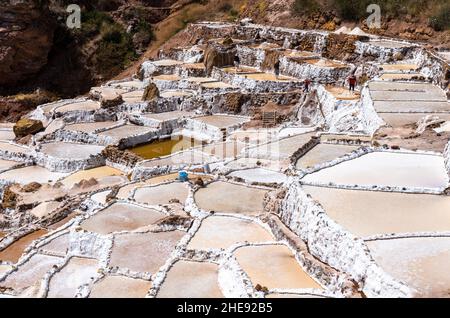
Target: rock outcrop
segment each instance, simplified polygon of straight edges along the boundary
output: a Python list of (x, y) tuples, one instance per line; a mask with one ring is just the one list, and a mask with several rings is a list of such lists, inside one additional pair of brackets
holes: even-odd
[(110, 162), (126, 166), (134, 166), (137, 162), (142, 160), (142, 158), (128, 151), (123, 151), (114, 146), (108, 146), (102, 151), (102, 155)]
[(229, 66), (233, 65), (234, 59), (235, 54), (236, 56), (236, 50), (235, 45), (232, 41), (230, 42), (231, 39), (225, 39), (222, 44), (215, 42), (209, 43), (205, 51), (204, 59), (204, 63), (206, 68), (206, 74), (210, 75), (214, 67), (220, 67)]
[(119, 105), (123, 103), (123, 100), (122, 95), (120, 95), (116, 94), (118, 95), (113, 95), (103, 96), (101, 100), (101, 108), (111, 108)]
[(42, 121), (25, 118), (24, 118), (22, 119), (21, 119), (14, 125), (13, 130), (16, 137), (21, 138), (26, 136), (35, 134), (43, 130), (44, 128)]
[(0, 7), (0, 87), (13, 86), (22, 81), (39, 72), (43, 66), (47, 64), (48, 54), (53, 46), (53, 34), (56, 27), (55, 20), (51, 16), (45, 1), (33, 0), (25, 1), (2, 1)]
[(23, 186), (21, 190), (28, 193), (31, 192), (35, 192), (41, 188), (43, 186), (40, 183), (36, 182), (32, 182), (28, 184), (24, 186)]
[(151, 101), (157, 98), (159, 98), (160, 94), (159, 95), (159, 90), (155, 83), (150, 83), (145, 89), (145, 90), (142, 97), (143, 101)]
[(3, 197), (1, 206), (3, 209), (12, 208), (12, 209), (16, 207), (17, 201), (17, 196), (15, 192), (11, 190), (12, 185), (10, 185), (6, 187), (3, 192)]

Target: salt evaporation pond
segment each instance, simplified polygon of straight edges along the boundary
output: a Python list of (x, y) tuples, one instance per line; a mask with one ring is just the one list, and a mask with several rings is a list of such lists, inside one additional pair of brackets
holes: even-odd
[(68, 173), (51, 172), (45, 168), (38, 166), (27, 166), (27, 167), (10, 170), (4, 172), (0, 174), (0, 179), (12, 182), (16, 182), (20, 184), (27, 184), (33, 182), (37, 182), (42, 183), (47, 182), (51, 183), (56, 181), (68, 175)]
[(217, 143), (206, 145), (201, 147), (201, 151), (205, 152), (211, 155), (221, 159), (232, 158), (237, 157), (245, 146), (245, 144), (240, 142), (234, 141), (229, 141), (227, 142)]
[(107, 202), (107, 198), (108, 196), (111, 192), (111, 190), (107, 190), (105, 191), (99, 192), (91, 196), (91, 200), (92, 200), (101, 204), (106, 204)]
[(145, 102), (143, 101), (143, 97), (144, 91), (142, 90), (135, 90), (137, 91), (133, 91), (122, 94), (122, 98), (125, 103), (136, 103)]
[(77, 293), (77, 288), (82, 285), (89, 283), (91, 279), (97, 276), (98, 261), (94, 259), (83, 258), (79, 257), (72, 257), (66, 265), (50, 279), (49, 288), (47, 296), (49, 298), (74, 298)]
[(147, 127), (127, 124), (116, 128), (112, 128), (99, 133), (97, 134), (100, 136), (109, 137), (116, 141), (117, 142), (121, 140), (122, 139), (128, 138), (137, 135), (143, 135), (152, 131), (155, 131), (155, 129)]
[(169, 139), (160, 140), (134, 147), (128, 150), (145, 159), (151, 159), (169, 155), (175, 152), (186, 150), (192, 148), (196, 146), (202, 145), (203, 142), (192, 138), (181, 136), (173, 136)]
[(113, 176), (122, 176), (123, 172), (115, 168), (107, 166), (101, 166), (103, 167), (92, 168), (94, 169), (82, 170), (74, 173), (70, 175), (61, 181), (65, 187), (70, 188), (75, 184), (83, 180), (88, 180), (91, 178), (101, 179), (101, 178)]
[(69, 247), (70, 239), (69, 234), (63, 234), (51, 240), (51, 241), (40, 248), (39, 251), (48, 254), (55, 256), (58, 256), (65, 257), (67, 253), (67, 251)]
[(157, 167), (185, 165), (198, 164), (208, 163), (217, 160), (213, 157), (205, 153), (201, 152), (197, 150), (188, 150), (184, 151), (178, 152), (172, 155), (151, 160), (142, 163), (140, 166), (145, 167)]
[(0, 151), (3, 151), (13, 153), (26, 154), (30, 154), (31, 151), (30, 148), (29, 148), (25, 146), (20, 146), (16, 144), (7, 142), (8, 141), (0, 141)]
[(8, 160), (4, 160), (0, 159), (0, 171), (6, 170), (10, 169), (16, 165), (20, 164), (20, 163), (13, 161)]
[(383, 64), (378, 66), (385, 71), (414, 71), (418, 69), (419, 67), (418, 65), (414, 64)]
[(0, 129), (0, 140), (12, 140), (16, 138), (14, 132), (12, 130)]
[(357, 236), (363, 237), (378, 234), (444, 231), (450, 231), (450, 197), (438, 195), (397, 193), (373, 191), (366, 191), (348, 190), (322, 187), (304, 186), (303, 190), (322, 205), (326, 212), (332, 219)]
[(47, 255), (35, 254), (23, 265), (18, 268), (18, 270), (12, 273), (4, 280), (0, 283), (0, 287), (7, 287), (11, 288), (18, 293), (22, 292), (26, 289), (38, 282), (43, 276), (47, 272), (55, 265), (62, 263), (63, 258), (50, 256)]
[(318, 144), (299, 159), (296, 164), (296, 169), (303, 169), (313, 167), (316, 165), (328, 162), (345, 155), (359, 148), (355, 146), (340, 145), (328, 144)]
[(306, 133), (286, 138), (266, 144), (263, 144), (251, 149), (250, 150), (250, 157), (265, 158), (282, 159), (286, 159), (293, 155), (296, 151), (310, 141), (312, 137), (316, 133)]
[(133, 271), (155, 273), (166, 261), (174, 250), (179, 241), (186, 233), (176, 230), (168, 232), (129, 234), (118, 235), (114, 237), (114, 242), (109, 266), (116, 267), (127, 268)]
[(443, 120), (450, 121), (450, 114), (440, 113), (433, 114), (431, 113), (410, 113), (412, 114), (404, 113), (380, 113), (378, 114), (387, 125), (394, 127), (401, 127), (408, 124), (415, 124), (420, 120), (427, 116), (436, 116)]
[(211, 248), (218, 249), (225, 249), (236, 243), (250, 242), (254, 243), (261, 242), (273, 241), (274, 239), (268, 231), (254, 222), (250, 220), (224, 216), (213, 216), (207, 218), (203, 221), (199, 230), (195, 234), (188, 246), (189, 249), (195, 249), (206, 250)]
[(38, 218), (46, 217), (47, 216), (58, 209), (59, 208), (63, 207), (64, 204), (60, 202), (56, 201), (50, 201), (46, 202), (41, 203), (28, 212)]
[(203, 116), (194, 118), (194, 120), (202, 122), (202, 123), (214, 126), (218, 128), (226, 128), (231, 126), (243, 124), (243, 123), (248, 121), (249, 119), (248, 118), (228, 115), (212, 115), (208, 116)]
[(287, 178), (285, 174), (278, 172), (265, 169), (261, 168), (255, 168), (251, 169), (248, 169), (235, 171), (229, 174), (228, 176), (241, 178), (247, 182), (254, 183), (276, 183), (280, 184), (286, 181)]
[(174, 90), (166, 90), (162, 92), (161, 91), (160, 95), (162, 98), (181, 97), (189, 97), (193, 95), (192, 93), (188, 91)]
[(77, 131), (88, 133), (92, 133), (97, 130), (111, 127), (117, 124), (117, 122), (111, 121), (106, 121), (102, 122), (97, 122), (79, 123), (66, 125), (65, 128), (66, 130)]
[(219, 298), (223, 297), (222, 293), (218, 285), (218, 265), (212, 263), (184, 261), (178, 261), (168, 272), (166, 277), (157, 295), (158, 298)]
[(373, 152), (352, 160), (346, 161), (336, 165), (305, 176), (302, 181), (308, 183), (321, 183), (326, 184), (331, 183), (347, 185), (353, 185), (370, 186), (374, 185), (385, 186), (410, 187), (421, 188), (442, 188), (447, 186), (448, 179), (443, 157), (436, 155), (384, 152)]
[(135, 191), (134, 200), (135, 198), (136, 202), (143, 203), (150, 205), (160, 205), (169, 204), (171, 200), (178, 200), (182, 205), (186, 201), (188, 194), (188, 188), (183, 183), (177, 182), (173, 182), (171, 183), (155, 186), (139, 188)]
[(259, 284), (270, 289), (278, 288), (289, 289), (312, 288), (322, 289), (322, 287), (305, 272), (301, 267), (290, 250), (285, 245), (264, 245), (262, 246), (249, 246), (238, 248), (235, 252), (236, 259), (242, 268), (249, 276), (254, 286)]
[(144, 85), (145, 84), (141, 81), (137, 80), (130, 80), (132, 81), (127, 81), (112, 83), (109, 84), (109, 86), (126, 89), (132, 90), (136, 90), (143, 89)]
[(141, 116), (144, 118), (151, 119), (159, 121), (162, 121), (180, 119), (184, 117), (188, 117), (192, 115), (193, 113), (185, 111), (177, 110), (176, 111), (172, 111), (159, 113), (154, 113), (142, 114)]
[(267, 142), (271, 140), (276, 138), (278, 134), (278, 132), (272, 130), (264, 129), (260, 129), (256, 130), (238, 130), (231, 133), (229, 137), (232, 140), (237, 140), (244, 143), (248, 143), (255, 144)]
[[(166, 182), (167, 181), (175, 181), (178, 177), (178, 173), (171, 173), (173, 174), (168, 174), (150, 178), (144, 181), (129, 184), (124, 186), (120, 188), (119, 192), (117, 194), (117, 198), (122, 199), (127, 199), (131, 194), (133, 190), (139, 187), (150, 185), (154, 185)], [(188, 177), (191, 182), (200, 177), (205, 181), (210, 180), (212, 176), (200, 175), (191, 173)]]
[(89, 295), (89, 298), (144, 298), (151, 287), (151, 282), (149, 281), (138, 279), (134, 279), (123, 276), (106, 276), (101, 280), (93, 285), (92, 289)]
[(366, 242), (374, 259), (388, 274), (414, 288), (419, 292), (417, 296), (426, 297), (449, 297), (450, 283), (450, 275), (447, 274), (450, 267), (450, 237), (423, 237), (421, 238), (404, 238), (374, 241)]
[(84, 144), (61, 142), (52, 142), (43, 144), (42, 143), (41, 152), (56, 158), (67, 159), (87, 159), (91, 156), (100, 154), (104, 147), (95, 145)]
[(284, 163), (280, 163), (279, 161), (275, 160), (262, 159), (254, 158), (249, 158), (244, 157), (228, 162), (225, 167), (232, 169), (238, 169), (258, 167), (263, 167), (267, 169), (275, 171), (279, 171), (288, 167), (288, 164)]
[(219, 181), (208, 184), (205, 188), (199, 189), (194, 195), (194, 199), (199, 207), (204, 210), (209, 211), (232, 213), (259, 213), (263, 211), (263, 203), (264, 197), (268, 191), (267, 190)]
[(166, 216), (152, 209), (145, 208), (130, 204), (117, 202), (113, 204), (97, 213), (81, 223), (81, 227), (85, 230), (102, 234), (106, 234), (119, 231), (130, 231), (151, 224)]
[(38, 239), (47, 233), (47, 231), (42, 229), (33, 232), (24, 236), (17, 240), (6, 248), (0, 251), (0, 261), (9, 261), (15, 264), (19, 260), (22, 255), (24, 251), (34, 240)]
[(89, 101), (75, 102), (77, 103), (68, 104), (61, 106), (56, 109), (56, 112), (61, 113), (69, 112), (74, 111), (92, 111), (100, 109), (100, 103), (95, 101), (87, 100)]

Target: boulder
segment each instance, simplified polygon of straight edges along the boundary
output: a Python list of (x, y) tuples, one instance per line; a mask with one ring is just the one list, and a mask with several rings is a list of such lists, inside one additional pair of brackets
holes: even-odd
[(28, 135), (32, 135), (44, 130), (44, 128), (43, 123), (39, 120), (35, 120), (26, 118), (22, 118), (24, 119), (21, 119), (14, 125), (13, 130), (16, 137), (20, 138), (24, 137)]
[(160, 97), (159, 90), (155, 83), (150, 83), (145, 89), (145, 90), (142, 97), (143, 101), (150, 101)]
[(188, 228), (190, 227), (193, 221), (193, 219), (189, 217), (187, 217), (176, 215), (170, 215), (159, 220), (156, 224), (157, 225), (161, 227), (165, 227), (169, 226), (174, 227), (180, 228), (178, 227)]
[(26, 192), (34, 192), (41, 188), (43, 186), (40, 183), (36, 182), (32, 182), (22, 187), (21, 191)]
[(11, 187), (14, 185), (9, 185), (4, 189), (2, 203), (2, 207), (3, 209), (7, 209), (8, 208), (13, 209), (16, 207), (17, 201), (17, 195), (13, 190), (12, 192)]
[(200, 187), (204, 187), (205, 185), (203, 179), (200, 177), (199, 177), (195, 180), (194, 184)]
[(107, 160), (115, 163), (127, 166), (133, 166), (138, 162), (142, 160), (142, 158), (135, 154), (129, 151), (125, 150), (120, 150), (118, 147), (110, 145), (103, 149), (102, 154)]
[(98, 184), (98, 182), (95, 178), (91, 178), (89, 179), (84, 179), (79, 182), (74, 184), (73, 188), (75, 189), (79, 188), (80, 189), (86, 189), (94, 186)]
[(123, 103), (124, 102), (121, 94), (110, 94), (108, 95), (103, 95), (101, 99), (101, 108), (110, 108), (115, 107)]

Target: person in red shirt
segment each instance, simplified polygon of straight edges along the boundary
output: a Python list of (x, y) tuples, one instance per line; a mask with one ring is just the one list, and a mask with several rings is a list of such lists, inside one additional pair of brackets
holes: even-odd
[(356, 85), (357, 81), (356, 77), (355, 75), (351, 75), (348, 80), (349, 84), (349, 91), (353, 91), (354, 93)]
[(275, 76), (277, 80), (279, 79), (280, 71), (280, 61), (278, 60), (274, 65), (274, 70)]
[(309, 92), (309, 89), (311, 82), (312, 81), (308, 78), (304, 80), (304, 90), (305, 92)]

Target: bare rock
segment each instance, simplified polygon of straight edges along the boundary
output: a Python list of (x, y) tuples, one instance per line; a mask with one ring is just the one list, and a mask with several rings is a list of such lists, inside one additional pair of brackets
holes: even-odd
[(10, 188), (14, 185), (10, 185), (5, 188), (3, 193), (2, 208), (5, 209), (9, 208), (13, 209), (16, 207), (17, 201), (17, 194)]
[(203, 179), (200, 177), (199, 177), (195, 180), (194, 184), (200, 187), (204, 187), (205, 185)]
[(227, 41), (224, 41), (224, 43), (219, 43), (215, 42), (209, 43), (205, 51), (204, 62), (206, 69), (207, 74), (210, 75), (214, 67), (219, 67), (230, 66), (234, 64), (234, 59), (236, 52), (235, 43)]
[(158, 88), (155, 83), (150, 83), (145, 89), (142, 99), (144, 100), (142, 101), (150, 101), (160, 97), (159, 89)]
[(43, 130), (44, 128), (42, 121), (25, 118), (22, 118), (14, 125), (13, 130), (15, 135), (19, 138), (24, 137), (28, 135), (32, 135), (37, 133)]
[(193, 221), (194, 220), (190, 217), (186, 217), (178, 215), (172, 215), (164, 218), (160, 220), (156, 223), (156, 225), (161, 226), (171, 226), (189, 228)]
[(83, 189), (89, 188), (98, 184), (98, 181), (94, 178), (87, 179), (89, 180), (84, 179), (74, 185), (74, 188), (78, 188)]
[(32, 182), (22, 187), (21, 191), (29, 193), (30, 192), (34, 192), (41, 188), (43, 186), (40, 183), (36, 182)]
[(355, 42), (364, 37), (358, 35), (342, 34), (338, 34), (330, 33), (327, 40), (327, 45), (324, 53), (324, 57), (328, 58), (337, 59), (341, 59), (347, 55), (354, 55), (356, 48)]
[(51, 17), (48, 9), (48, 5), (43, 5), (41, 0), (29, 0), (27, 1), (2, 1), (0, 7), (0, 19), (1, 23), (0, 32), (0, 87), (13, 86), (19, 82), (25, 80), (38, 73), (47, 62), (48, 56), (53, 44), (53, 36), (56, 25), (56, 21)]
[(138, 162), (142, 160), (142, 158), (135, 154), (129, 151), (125, 150), (120, 150), (118, 147), (110, 145), (105, 148), (102, 152), (102, 156), (103, 156), (108, 160), (115, 163), (120, 164), (127, 166), (133, 166)]
[(124, 102), (121, 94), (114, 94), (112, 95), (103, 95), (101, 99), (101, 108), (110, 108), (115, 107), (123, 103)]

